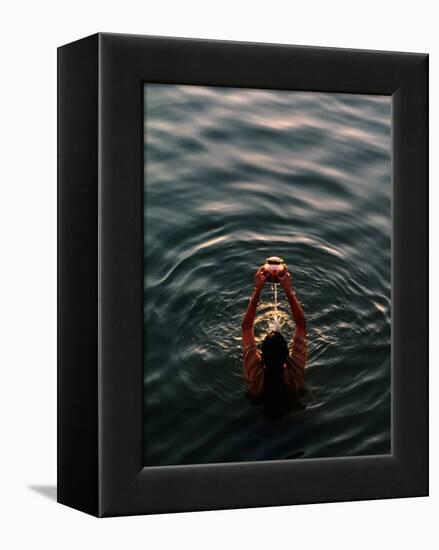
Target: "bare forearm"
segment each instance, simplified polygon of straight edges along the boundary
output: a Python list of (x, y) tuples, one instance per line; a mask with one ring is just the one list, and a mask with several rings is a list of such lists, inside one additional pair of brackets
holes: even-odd
[(295, 323), (297, 327), (301, 327), (306, 328), (306, 321), (303, 309), (298, 300), (293, 290), (291, 289), (286, 292), (286, 295), (289, 303), (292, 315)]
[(257, 307), (259, 300), (261, 291), (256, 289), (255, 289), (252, 295), (247, 309), (243, 319), (242, 326), (244, 328), (252, 328), (256, 317), (256, 313)]

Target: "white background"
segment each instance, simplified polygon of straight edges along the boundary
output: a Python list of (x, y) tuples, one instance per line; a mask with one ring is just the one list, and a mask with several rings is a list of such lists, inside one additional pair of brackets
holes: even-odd
[(435, 130), (438, 126), (438, 30), (434, 2), (421, 0), (414, 2), (371, 0), (364, 2), (330, 0), (294, 2), (258, 1), (122, 0), (57, 2), (43, 0), (3, 3), (0, 24), (0, 140), (0, 248), (1, 254), (0, 315), (0, 434), (0, 545), (4, 548), (91, 548), (97, 543), (109, 548), (226, 548), (307, 548), (368, 549), (378, 547), (433, 548), (438, 543), (438, 412), (435, 334), (438, 325), (434, 313), (439, 304), (435, 282), (438, 278), (437, 250), (432, 249), (439, 232), (437, 218), (438, 190), (431, 184), (431, 329), (432, 333), (431, 368), (431, 497), (424, 498), (136, 517), (99, 520), (55, 503), (56, 459), (56, 46), (99, 31), (288, 43), (292, 44), (425, 52), (430, 53), (431, 141), (431, 182), (435, 182)]

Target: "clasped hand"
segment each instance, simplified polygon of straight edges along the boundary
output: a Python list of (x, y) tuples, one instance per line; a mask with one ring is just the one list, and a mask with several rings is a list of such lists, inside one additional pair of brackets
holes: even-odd
[(280, 274), (271, 273), (267, 271), (262, 267), (257, 270), (255, 277), (255, 286), (256, 290), (260, 292), (268, 278), (270, 275), (276, 280), (273, 282), (279, 283), (286, 292), (291, 290), (292, 284), (292, 277), (287, 268)]

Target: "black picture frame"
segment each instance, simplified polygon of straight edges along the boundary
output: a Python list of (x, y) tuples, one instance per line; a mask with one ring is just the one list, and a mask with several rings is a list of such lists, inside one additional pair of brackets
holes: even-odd
[[(58, 502), (98, 516), (108, 516), (418, 496), (428, 495), (428, 54), (418, 54), (124, 35), (101, 33), (58, 48)], [(392, 455), (275, 461), (184, 466), (143, 467), (143, 87), (144, 82), (392, 95), (393, 232), (392, 248)]]

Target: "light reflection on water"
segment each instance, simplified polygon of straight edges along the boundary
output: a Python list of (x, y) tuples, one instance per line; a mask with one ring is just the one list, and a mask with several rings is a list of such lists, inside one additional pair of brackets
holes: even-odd
[[(147, 465), (179, 464), (390, 453), (390, 198), (390, 98), (368, 96), (180, 86), (146, 85), (145, 90), (145, 432), (144, 458)], [(246, 400), (240, 349), (240, 325), (252, 289), (254, 270), (269, 255), (283, 256), (291, 269), (296, 290), (306, 312), (309, 335), (309, 361), (305, 378), (309, 391), (306, 410), (292, 412), (276, 422), (265, 422), (260, 409)], [(263, 337), (273, 309), (272, 294), (269, 286), (263, 294), (255, 327), (258, 339)], [(280, 292), (280, 318), (284, 335), (289, 338), (294, 330), (286, 301)]]

